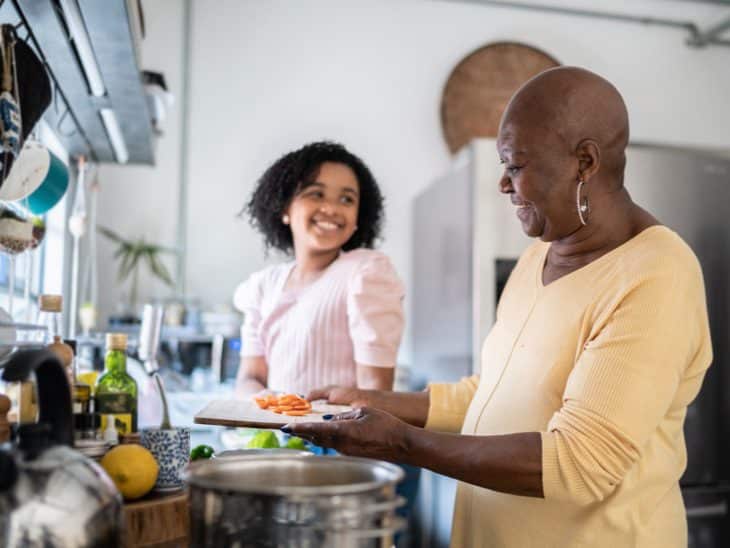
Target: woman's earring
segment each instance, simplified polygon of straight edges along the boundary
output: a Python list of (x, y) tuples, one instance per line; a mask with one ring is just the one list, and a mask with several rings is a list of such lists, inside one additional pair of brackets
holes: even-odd
[(576, 200), (576, 205), (579, 218), (582, 225), (585, 226), (587, 225), (587, 218), (590, 211), (587, 197), (581, 201), (581, 189), (585, 182), (581, 179), (578, 183), (577, 187)]
[(286, 225), (289, 225), (290, 223), (290, 218), (288, 214), (284, 214), (282, 217), (282, 223)]

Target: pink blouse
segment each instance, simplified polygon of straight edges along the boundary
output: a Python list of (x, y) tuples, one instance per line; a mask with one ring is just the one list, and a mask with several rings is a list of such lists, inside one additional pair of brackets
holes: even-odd
[(234, 305), (245, 314), (241, 331), (241, 356), (264, 356), (268, 365), (268, 389), (306, 394), (310, 389), (332, 384), (356, 387), (356, 363), (382, 367), (394, 367), (404, 325), (403, 305), (404, 287), (387, 256), (375, 250), (358, 249), (340, 255), (319, 277), (305, 288), (284, 291), (284, 286), (294, 265), (290, 262), (269, 267), (253, 274), (237, 288), (234, 297)]

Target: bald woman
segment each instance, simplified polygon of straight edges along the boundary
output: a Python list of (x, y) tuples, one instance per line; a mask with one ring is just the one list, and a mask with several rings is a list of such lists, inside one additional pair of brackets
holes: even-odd
[(452, 547), (686, 547), (686, 520), (678, 482), (687, 464), (683, 428), (687, 407), (696, 396), (712, 357), (702, 273), (696, 257), (680, 237), (632, 201), (624, 183), (625, 151), (629, 136), (627, 109), (618, 91), (604, 79), (583, 69), (563, 67), (543, 72), (525, 84), (513, 97), (502, 118), (496, 150), (505, 167), (498, 189), (512, 202), (523, 231), (537, 241), (524, 252), (510, 277), (499, 304), (496, 322), (483, 345), (481, 374), (454, 384), (431, 384), (425, 393), (390, 393), (329, 387), (309, 395), (360, 407), (327, 423), (288, 425), (285, 430), (345, 453), (416, 465), (459, 480), (452, 535)]

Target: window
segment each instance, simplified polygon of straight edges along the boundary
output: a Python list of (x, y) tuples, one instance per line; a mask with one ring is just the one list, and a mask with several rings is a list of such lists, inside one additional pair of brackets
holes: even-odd
[[(28, 250), (11, 259), (6, 253), (0, 253), (0, 306), (7, 311), (10, 304), (9, 284), (11, 264), (14, 264), (15, 277), (12, 306), (14, 322), (32, 323), (37, 316), (38, 295), (42, 293), (63, 293), (63, 284), (65, 241), (66, 214), (68, 199), (68, 194), (43, 217), (46, 229), (44, 238), (40, 246), (34, 250)], [(38, 126), (39, 140), (67, 164), (68, 155), (58, 139), (48, 125), (41, 121)], [(14, 204), (22, 211), (22, 205)], [(30, 277), (30, 285), (26, 284)], [(69, 184), (69, 190), (74, 185)]]

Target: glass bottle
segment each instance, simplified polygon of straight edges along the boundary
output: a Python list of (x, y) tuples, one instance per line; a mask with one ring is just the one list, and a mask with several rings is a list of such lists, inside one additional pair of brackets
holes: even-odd
[(45, 345), (51, 344), (54, 341), (54, 337), (62, 337), (62, 295), (43, 294), (39, 296), (39, 315), (36, 323), (46, 328), (39, 337), (41, 343)]
[(78, 376), (79, 370), (77, 354), (77, 344), (74, 339), (64, 341), (73, 350), (73, 358), (71, 367), (73, 383), (72, 389), (73, 407), (73, 414), (79, 413), (88, 414), (90, 411), (91, 386), (85, 382), (81, 381)]
[(106, 430), (108, 421), (113, 420), (119, 436), (137, 431), (137, 407), (138, 389), (136, 381), (126, 373), (126, 362), (127, 334), (109, 333), (106, 337), (107, 352), (105, 358), (105, 371), (98, 379), (95, 390), (95, 411), (101, 415), (101, 431)]

